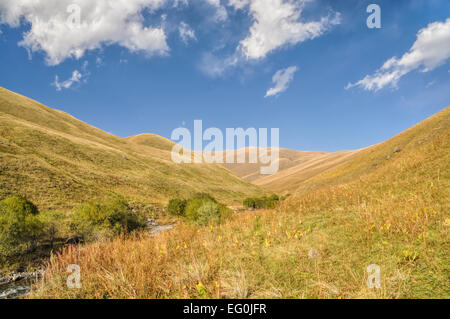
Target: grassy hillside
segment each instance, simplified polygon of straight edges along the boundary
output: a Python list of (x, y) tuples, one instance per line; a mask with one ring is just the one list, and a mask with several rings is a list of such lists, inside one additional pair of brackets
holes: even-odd
[[(299, 151), (280, 148), (279, 151), (279, 173), (292, 167), (320, 158), (329, 154), (325, 152), (303, 151)], [(222, 165), (237, 175), (248, 181), (255, 183), (268, 175), (261, 175), (260, 172), (261, 163), (225, 163)], [(244, 153), (247, 160), (249, 157), (249, 148), (245, 148), (234, 152), (235, 154)], [(272, 148), (268, 148), (267, 152), (270, 156)], [(270, 176), (276, 176), (276, 174)]]
[(197, 191), (212, 192), (218, 199), (227, 201), (240, 200), (245, 197), (263, 193), (261, 189), (242, 180), (219, 165), (176, 165), (171, 161), (170, 152), (173, 142), (155, 135), (149, 134), (126, 138), (119, 138), (82, 122), (63, 112), (49, 108), (32, 100), (0, 87), (0, 198), (18, 194), (23, 194), (42, 208), (69, 208), (78, 203), (115, 194), (121, 194), (127, 197), (143, 200), (163, 201), (172, 196), (184, 197)]
[[(309, 179), (348, 161), (362, 150), (350, 151), (342, 151), (334, 153), (307, 151), (299, 151), (287, 149), (279, 149), (279, 169), (277, 173), (270, 175), (261, 175), (260, 172), (261, 163), (243, 163), (223, 164), (223, 166), (244, 179), (273, 192), (282, 193), (287, 193), (295, 191), (299, 186)], [(244, 152), (247, 159), (250, 150), (247, 148), (235, 152)], [(271, 148), (267, 151), (270, 155)]]
[(326, 153), (319, 156), (315, 156), (311, 158), (298, 163), (290, 167), (275, 174), (261, 177), (253, 181), (254, 184), (271, 190), (277, 192), (290, 192), (294, 191), (307, 180), (324, 172), (340, 165), (348, 161), (361, 151), (359, 150), (355, 151), (342, 151), (334, 153)]
[[(346, 163), (308, 180), (278, 210), (240, 214), (229, 222), (219, 226), (201, 227), (181, 223), (171, 231), (152, 237), (145, 234), (129, 238), (119, 238), (109, 243), (98, 243), (78, 248), (68, 248), (50, 261), (44, 279), (34, 287), (32, 297), (91, 298), (282, 298), (449, 298), (450, 274), (449, 252), (450, 202), (450, 107), (388, 141), (363, 151)], [(82, 271), (82, 289), (66, 289), (67, 266), (74, 263), (80, 265)], [(381, 285), (380, 289), (368, 289), (366, 268), (372, 264), (380, 265)]]

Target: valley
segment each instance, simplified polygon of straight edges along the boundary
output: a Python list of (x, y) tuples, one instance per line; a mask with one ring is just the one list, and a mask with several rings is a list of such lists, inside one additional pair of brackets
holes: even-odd
[[(258, 164), (174, 164), (170, 158), (173, 142), (157, 135), (145, 134), (124, 138), (114, 136), (82, 122), (65, 113), (53, 109), (0, 87), (0, 208), (8, 218), (15, 218), (13, 212), (31, 211), (24, 220), (45, 226), (44, 231), (21, 244), (26, 249), (36, 244), (45, 245), (52, 253), (38, 263), (46, 273), (31, 287), (30, 298), (448, 298), (449, 277), (450, 225), (450, 107), (444, 108), (438, 113), (387, 141), (359, 150), (347, 150), (334, 153), (280, 149), (279, 172), (263, 177)], [(82, 289), (71, 289), (66, 286), (67, 266), (78, 264), (82, 273)], [(381, 272), (380, 289), (367, 287), (367, 266), (379, 265)], [(150, 219), (155, 220), (164, 231), (153, 233), (143, 230)], [(83, 242), (75, 245), (64, 244), (64, 239), (77, 234), (83, 234)], [(5, 272), (19, 266), (13, 257), (1, 266)], [(21, 260), (20, 267), (36, 267), (36, 263)], [(236, 151), (248, 154), (249, 148)]]

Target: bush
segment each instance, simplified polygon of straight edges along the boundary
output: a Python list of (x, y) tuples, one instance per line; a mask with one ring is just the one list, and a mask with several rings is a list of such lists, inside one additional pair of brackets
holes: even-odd
[(255, 209), (256, 207), (256, 199), (254, 198), (247, 198), (245, 199), (244, 199), (243, 203), (244, 207), (249, 208)]
[(244, 199), (243, 203), (244, 207), (252, 209), (272, 209), (276, 207), (279, 202), (279, 198), (278, 195), (274, 194), (269, 197), (253, 198), (248, 198)]
[(34, 204), (23, 197), (19, 196), (12, 196), (0, 202), (0, 255), (7, 256), (19, 253), (35, 247), (39, 238), (42, 234), (42, 224), (38, 218), (39, 210)]
[(58, 238), (62, 238), (66, 236), (68, 232), (68, 224), (66, 214), (62, 212), (56, 211), (46, 211), (40, 213), (38, 217), (43, 227), (43, 239), (49, 241), (51, 247), (53, 247), (54, 241)]
[(196, 222), (202, 225), (210, 223), (215, 224), (219, 223), (220, 221), (220, 215), (219, 208), (218, 204), (215, 203), (211, 201), (206, 201), (202, 206), (198, 208), (197, 214), (197, 218)]
[(173, 216), (184, 216), (185, 214), (185, 210), (187, 202), (186, 200), (177, 199), (173, 199), (169, 201), (167, 208), (168, 213)]
[(217, 202), (211, 195), (203, 193), (197, 193), (192, 198), (187, 201), (184, 215), (187, 220), (203, 225), (208, 224), (215, 224), (220, 223), (231, 216), (232, 216), (233, 212), (229, 208), (224, 205)]
[(116, 199), (104, 204), (93, 202), (82, 205), (77, 208), (73, 217), (73, 226), (78, 233), (87, 239), (92, 239), (96, 238), (109, 237), (123, 233), (129, 232), (145, 226), (144, 218), (134, 213), (131, 209), (126, 201), (122, 199)]
[(269, 199), (269, 200), (274, 201), (279, 201), (280, 199), (278, 195), (274, 194), (270, 196)]

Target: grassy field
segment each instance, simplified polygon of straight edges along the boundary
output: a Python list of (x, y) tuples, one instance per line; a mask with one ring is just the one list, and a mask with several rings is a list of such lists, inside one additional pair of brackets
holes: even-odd
[(264, 194), (264, 190), (237, 177), (220, 165), (197, 164), (193, 165), (178, 165), (172, 162), (170, 154), (173, 142), (156, 135), (147, 134), (126, 138), (116, 137), (84, 123), (63, 112), (49, 108), (32, 100), (0, 87), (0, 199), (13, 195), (23, 195), (38, 205), (40, 209), (69, 209), (78, 204), (95, 199), (102, 200), (117, 194), (125, 196), (130, 199), (151, 202), (165, 202), (172, 197), (186, 197), (198, 191), (213, 193), (220, 200), (239, 203), (245, 197)]
[[(308, 180), (275, 210), (239, 214), (229, 221), (219, 226), (201, 227), (181, 222), (172, 230), (153, 237), (145, 234), (119, 238), (106, 242), (67, 248), (50, 259), (45, 276), (33, 289), (31, 297), (56, 298), (449, 298), (450, 276), (449, 252), (450, 204), (450, 107), (390, 140), (362, 151), (349, 161)], [(66, 285), (68, 264), (78, 264), (81, 268), (82, 289), (68, 289)], [(381, 270), (381, 288), (369, 289), (366, 284), (367, 267), (372, 264), (379, 265)]]

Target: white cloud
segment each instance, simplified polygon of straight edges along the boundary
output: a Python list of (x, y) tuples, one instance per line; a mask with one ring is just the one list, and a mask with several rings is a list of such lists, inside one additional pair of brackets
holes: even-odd
[(289, 87), (290, 83), (293, 80), (295, 72), (299, 69), (295, 66), (290, 66), (290, 67), (283, 69), (280, 70), (275, 73), (272, 79), (272, 82), (276, 85), (268, 90), (267, 91), (265, 97), (275, 96), (283, 92)]
[(80, 83), (80, 82), (83, 77), (83, 76), (78, 70), (74, 70), (76, 71), (73, 71), (71, 78), (68, 79), (62, 82), (59, 82), (59, 78), (57, 74), (55, 77), (55, 81), (51, 84), (55, 86), (57, 91), (61, 91), (63, 89), (69, 89), (72, 85), (76, 83)]
[(421, 72), (427, 72), (432, 70), (439, 66), (443, 65), (450, 57), (450, 17), (444, 22), (435, 22), (420, 30), (417, 34), (417, 39), (408, 52), (407, 52), (400, 58), (394, 57), (386, 61), (381, 68), (376, 71), (374, 75), (367, 75), (361, 80), (355, 83), (350, 83), (345, 87), (348, 89), (357, 86), (361, 87), (366, 90), (377, 91), (387, 86), (397, 87), (398, 81), (405, 75), (414, 70), (421, 68)]
[(174, 0), (173, 5), (174, 9), (175, 8), (183, 6), (188, 6), (189, 2), (188, 4), (188, 0)]
[(61, 91), (63, 89), (68, 89), (74, 85), (74, 84), (87, 83), (88, 78), (90, 75), (90, 73), (87, 68), (89, 63), (87, 62), (89, 61), (84, 61), (81, 68), (82, 72), (75, 70), (72, 72), (72, 76), (68, 79), (62, 82), (59, 81), (59, 77), (57, 74), (55, 77), (55, 81), (51, 85), (55, 86), (57, 91)]
[(235, 10), (241, 9), (248, 5), (250, 2), (250, 0), (229, 0), (228, 3), (228, 5), (234, 7)]
[[(101, 0), (0, 0), (0, 24), (6, 24), (12, 27), (17, 27), (23, 24), (30, 24), (30, 30), (24, 34), (23, 40), (19, 43), (32, 53), (41, 51), (46, 54), (46, 62), (50, 65), (57, 65), (69, 58), (81, 59), (86, 51), (98, 49), (106, 45), (117, 44), (133, 52), (143, 52), (148, 55), (165, 55), (169, 51), (164, 30), (160, 27), (153, 27), (144, 26), (142, 12), (146, 10), (153, 11), (160, 8), (165, 4), (166, 0), (119, 0), (113, 1)], [(68, 5), (78, 5), (81, 9), (81, 22), (79, 26), (71, 26), (66, 22), (71, 13), (67, 12)]]
[(190, 40), (196, 41), (197, 39), (194, 31), (189, 25), (184, 22), (181, 22), (178, 29), (180, 37), (182, 40), (186, 45), (188, 44)]
[(228, 19), (228, 15), (225, 6), (222, 5), (220, 0), (206, 0), (207, 3), (215, 8), (215, 10), (216, 10), (214, 19), (219, 22), (222, 22)]
[(340, 23), (340, 17), (339, 13), (323, 17), (319, 21), (305, 22), (301, 22), (300, 20), (304, 5), (308, 0), (295, 1), (291, 0), (234, 0), (228, 3), (236, 8), (234, 9), (242, 9), (249, 4), (249, 9), (254, 21), (250, 29), (250, 33), (245, 39), (240, 42), (239, 48), (246, 57), (250, 59), (257, 59), (264, 58), (268, 53), (285, 45), (294, 45), (310, 39), (313, 39), (321, 35), (332, 26)]
[(217, 57), (210, 52), (204, 54), (200, 63), (199, 67), (202, 72), (208, 76), (215, 78), (222, 76), (231, 68), (236, 66), (239, 61), (239, 57), (235, 54), (222, 59)]

